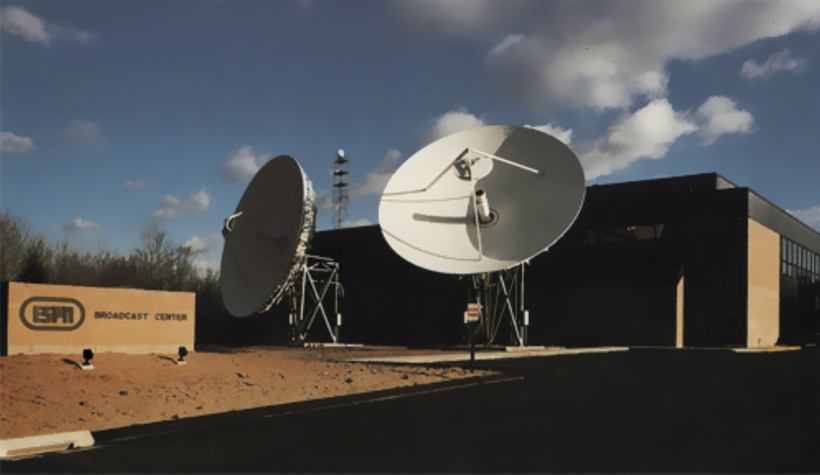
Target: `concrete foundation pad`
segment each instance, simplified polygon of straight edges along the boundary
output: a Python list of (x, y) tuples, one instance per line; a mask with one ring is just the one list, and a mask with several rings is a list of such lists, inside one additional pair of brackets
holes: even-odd
[(95, 442), (91, 432), (87, 430), (42, 435), (11, 439), (0, 440), (0, 459), (4, 459), (50, 452), (60, 451), (75, 448), (88, 447), (93, 446)]
[(363, 347), (363, 344), (347, 343), (341, 343), (319, 342), (305, 342), (303, 346), (306, 348), (356, 348)]
[(733, 348), (732, 351), (739, 353), (761, 353), (772, 352), (793, 351), (797, 351), (802, 349), (798, 346), (775, 346), (773, 347), (768, 347), (746, 348)]
[[(475, 356), (476, 361), (514, 358), (558, 356), (629, 351), (628, 347), (575, 348), (569, 349), (552, 349), (529, 347), (521, 350), (511, 351), (476, 351)], [(470, 353), (452, 353), (436, 355), (415, 355), (374, 357), (350, 359), (349, 362), (368, 363), (424, 364), (435, 363), (460, 362), (470, 360)]]

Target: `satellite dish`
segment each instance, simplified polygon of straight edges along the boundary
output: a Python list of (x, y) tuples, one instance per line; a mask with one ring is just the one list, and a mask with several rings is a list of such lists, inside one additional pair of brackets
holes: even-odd
[(531, 258), (545, 250), (561, 237), (577, 217), (585, 197), (585, 180), (582, 167), (573, 152), (563, 143), (550, 135), (530, 128), (503, 126), (487, 126), (451, 134), (428, 145), (409, 158), (394, 174), (384, 190), (379, 207), (379, 220), (384, 237), (395, 252), (408, 261), (422, 268), (448, 274), (479, 274), (507, 269)]
[(316, 203), (312, 184), (297, 161), (289, 156), (281, 155), (267, 162), (255, 175), (246, 189), (234, 213), (226, 221), (222, 232), (225, 239), (221, 263), (220, 288), (224, 305), (233, 316), (244, 317), (258, 311), (264, 311), (281, 299), (283, 295), (294, 283), (306, 258), (307, 250), (315, 230)]

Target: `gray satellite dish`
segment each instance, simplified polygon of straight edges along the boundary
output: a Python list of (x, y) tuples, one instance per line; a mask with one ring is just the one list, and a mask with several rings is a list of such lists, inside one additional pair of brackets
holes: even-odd
[(565, 233), (579, 213), (585, 196), (585, 180), (582, 167), (573, 152), (562, 142), (548, 134), (525, 127), (489, 126), (462, 131), (437, 140), (418, 151), (398, 169), (386, 186), (379, 206), (379, 221), (385, 238), (394, 251), (406, 260), (422, 268), (448, 274), (479, 274), (507, 269), (531, 258), (547, 249)]
[(315, 230), (316, 203), (312, 184), (297, 161), (293, 157), (283, 155), (268, 161), (255, 175), (240, 200), (235, 212), (227, 219), (222, 232), (225, 239), (221, 262), (220, 287), (224, 305), (233, 316), (244, 317), (258, 311), (264, 311), (280, 300), (286, 291), (293, 285), (303, 266), (309, 245)]

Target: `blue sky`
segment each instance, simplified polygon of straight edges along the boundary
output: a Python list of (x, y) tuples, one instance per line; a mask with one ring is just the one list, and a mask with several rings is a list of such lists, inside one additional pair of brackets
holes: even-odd
[(426, 143), (448, 133), (483, 124), (527, 125), (545, 130), (568, 142), (583, 163), (589, 183), (608, 183), (715, 171), (741, 186), (747, 186), (820, 230), (820, 1), (483, 1), (71, 1), (1, 1), (0, 6), (0, 131), (2, 135), (0, 205), (55, 241), (65, 239), (82, 249), (104, 248), (126, 253), (138, 245), (140, 232), (149, 222), (160, 225), (176, 242), (190, 244), (201, 267), (219, 265), (222, 219), (231, 214), (253, 172), (273, 155), (288, 154), (300, 160), (320, 196), (319, 229), (330, 228), (331, 167), (337, 150), (343, 148), (351, 160), (350, 226), (376, 223), (379, 194), (394, 169)]

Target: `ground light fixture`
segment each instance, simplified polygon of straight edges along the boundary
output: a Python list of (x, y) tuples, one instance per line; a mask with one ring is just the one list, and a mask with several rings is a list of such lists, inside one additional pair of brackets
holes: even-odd
[(176, 362), (177, 365), (182, 365), (186, 364), (184, 357), (188, 355), (188, 351), (186, 347), (181, 345), (178, 349), (178, 351), (179, 357)]
[(94, 369), (94, 366), (89, 361), (93, 359), (94, 355), (92, 350), (88, 348), (83, 350), (82, 355), (84, 361), (81, 365), (82, 370), (87, 370)]

